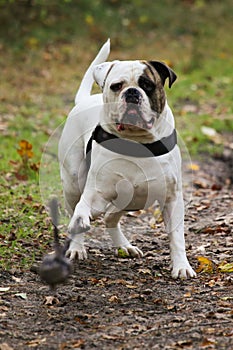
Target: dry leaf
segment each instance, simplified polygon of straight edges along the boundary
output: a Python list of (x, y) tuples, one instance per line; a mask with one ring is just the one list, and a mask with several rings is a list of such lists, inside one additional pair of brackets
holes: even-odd
[(104, 339), (110, 340), (114, 340), (119, 339), (119, 336), (118, 335), (114, 335), (113, 333), (113, 335), (103, 334), (102, 337)]
[(188, 347), (192, 346), (193, 342), (192, 344), (192, 340), (183, 340), (179, 341), (175, 344), (178, 345), (181, 349), (183, 348), (184, 349)]
[(147, 274), (151, 275), (151, 270), (148, 268), (141, 268), (137, 271), (140, 273)]
[(33, 156), (32, 147), (32, 143), (31, 145), (28, 141), (24, 140), (21, 140), (19, 143), (20, 148), (18, 149), (17, 150), (18, 154), (23, 158), (24, 157), (28, 158), (32, 158)]
[(44, 302), (45, 305), (50, 305), (48, 306), (53, 305), (59, 304), (59, 299), (53, 296), (46, 296)]
[(28, 342), (27, 341), (27, 345), (30, 347), (37, 347), (43, 343), (46, 342), (46, 338), (40, 338), (32, 340)]
[(156, 218), (152, 217), (149, 222), (150, 228), (155, 229), (156, 227)]
[(130, 289), (137, 289), (138, 287), (139, 286), (128, 284), (125, 286)]
[(19, 297), (24, 300), (27, 300), (27, 294), (25, 293), (16, 293), (15, 296), (18, 297)]
[(197, 257), (198, 262), (199, 260), (199, 265), (197, 269), (196, 270), (197, 273), (202, 272), (213, 273), (213, 265), (212, 261), (205, 257), (204, 257), (200, 256), (202, 257)]
[(110, 301), (108, 302), (115, 303), (119, 303), (120, 301), (120, 299), (115, 295), (111, 296), (108, 300)]
[(214, 129), (209, 127), (203, 126), (201, 128), (201, 132), (206, 136), (212, 141), (216, 144), (220, 144), (222, 143), (222, 139), (220, 134)]
[(157, 223), (159, 223), (163, 222), (163, 219), (162, 214), (160, 208), (156, 208), (158, 209), (155, 209), (153, 215), (156, 220)]
[(233, 263), (229, 263), (223, 262), (219, 264), (218, 267), (219, 271), (225, 273), (232, 273), (233, 271)]
[(10, 287), (0, 287), (0, 292), (6, 292), (10, 290)]
[(137, 211), (131, 211), (127, 212), (127, 216), (133, 217), (137, 217), (146, 212), (144, 211), (146, 210), (139, 210)]
[(176, 311), (176, 305), (168, 305), (166, 306), (167, 310), (172, 311)]
[(207, 183), (196, 179), (193, 183), (196, 188), (205, 189), (207, 189), (209, 187)]
[(211, 279), (208, 283), (208, 285), (211, 287), (215, 286), (216, 282), (216, 281), (212, 279), (212, 281)]
[(118, 257), (122, 258), (126, 258), (130, 256), (129, 255), (124, 249), (121, 248), (118, 248), (117, 253)]
[(216, 341), (214, 339), (210, 338), (205, 338), (207, 339), (204, 339), (201, 345), (201, 347), (209, 347), (211, 345), (216, 344)]
[(70, 344), (68, 345), (73, 347), (72, 348), (72, 349), (83, 348), (83, 347), (85, 343), (84, 339), (79, 339), (74, 341)]
[(14, 276), (12, 276), (12, 280), (13, 280), (18, 283), (22, 282), (22, 279)]
[(192, 164), (188, 164), (187, 167), (189, 170), (195, 171), (199, 171), (200, 169), (199, 165), (195, 163), (190, 163)]

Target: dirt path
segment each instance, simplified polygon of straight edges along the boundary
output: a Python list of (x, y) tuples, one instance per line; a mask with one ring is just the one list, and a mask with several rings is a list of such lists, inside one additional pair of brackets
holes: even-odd
[(42, 284), (38, 276), (32, 272), (28, 271), (21, 275), (2, 272), (0, 279), (0, 350), (51, 349), (120, 349), (233, 349), (233, 273), (219, 273), (218, 265), (225, 262), (232, 263), (233, 236), (232, 232), (233, 216), (232, 189), (229, 185), (229, 177), (226, 166), (223, 162), (210, 160), (196, 165), (192, 179), (190, 170), (186, 169), (184, 178), (185, 196), (188, 201), (192, 192), (192, 202), (186, 205), (186, 237), (187, 253), (193, 267), (198, 267), (197, 257), (207, 257), (212, 264), (207, 266), (210, 272), (199, 272), (197, 279), (185, 281), (172, 280), (170, 276), (168, 242), (162, 223), (158, 223), (154, 217), (145, 212), (135, 217), (128, 216), (123, 219), (124, 229), (128, 236), (146, 255), (140, 260), (118, 258), (114, 256), (109, 239), (104, 235), (100, 220), (89, 237), (89, 257), (87, 261), (76, 263), (74, 273), (66, 285), (59, 287), (56, 294), (51, 293), (48, 288)]

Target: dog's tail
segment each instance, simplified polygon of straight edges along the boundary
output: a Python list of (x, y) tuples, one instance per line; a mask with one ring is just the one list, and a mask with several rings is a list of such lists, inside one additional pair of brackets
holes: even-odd
[(93, 70), (95, 66), (104, 62), (105, 62), (109, 55), (110, 51), (110, 40), (109, 38), (101, 48), (99, 52), (95, 58), (92, 62), (85, 74), (82, 80), (79, 88), (76, 94), (75, 99), (75, 104), (77, 104), (79, 100), (91, 93), (92, 86), (94, 82), (93, 74)]

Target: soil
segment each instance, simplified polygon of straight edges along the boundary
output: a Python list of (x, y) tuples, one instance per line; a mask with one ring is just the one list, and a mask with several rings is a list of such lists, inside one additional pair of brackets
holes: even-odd
[[(54, 292), (42, 283), (38, 275), (31, 271), (20, 273), (2, 271), (0, 279), (0, 320), (0, 350), (51, 349), (107, 349), (233, 349), (233, 276), (231, 272), (221, 272), (220, 264), (232, 263), (233, 236), (232, 231), (233, 217), (232, 184), (225, 161), (208, 159), (201, 162), (196, 162), (192, 172), (187, 166), (184, 175), (184, 189), (186, 201), (185, 227), (187, 254), (192, 266), (199, 271), (195, 280), (174, 280), (170, 277), (168, 239), (164, 231), (163, 223), (155, 217), (156, 209), (150, 212), (131, 213), (122, 220), (124, 231), (131, 241), (144, 252), (144, 257), (140, 259), (120, 258), (116, 257), (108, 237), (104, 234), (101, 219), (87, 237), (87, 242), (89, 253), (87, 261), (76, 262), (74, 271), (65, 285), (60, 285)], [(203, 265), (198, 258), (207, 258), (207, 263)]]

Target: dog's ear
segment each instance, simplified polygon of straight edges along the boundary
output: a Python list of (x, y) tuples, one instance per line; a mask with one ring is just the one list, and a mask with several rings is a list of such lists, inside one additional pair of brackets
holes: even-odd
[(153, 66), (156, 70), (160, 76), (162, 80), (163, 85), (164, 85), (167, 78), (169, 78), (169, 87), (170, 89), (173, 83), (174, 83), (177, 78), (177, 76), (173, 70), (168, 66), (164, 63), (159, 61), (149, 61), (149, 64)]
[(117, 61), (112, 61), (114, 62), (105, 62), (95, 66), (94, 68), (93, 75), (95, 81), (100, 87), (103, 91), (107, 77), (113, 67)]

